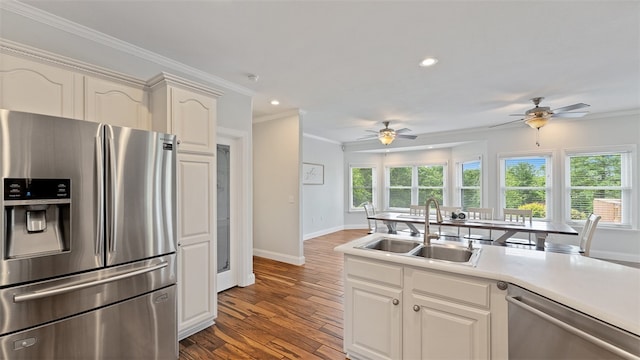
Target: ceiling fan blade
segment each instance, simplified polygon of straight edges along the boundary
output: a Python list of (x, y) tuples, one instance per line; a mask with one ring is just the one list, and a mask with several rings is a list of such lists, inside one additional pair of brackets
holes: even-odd
[(369, 130), (364, 130), (367, 132), (371, 132), (377, 134), (379, 133), (379, 131)]
[(587, 107), (591, 106), (590, 105), (583, 103), (579, 103), (575, 104), (559, 108), (552, 110), (554, 114), (562, 113), (565, 112), (579, 109)]
[(523, 119), (520, 119), (516, 120), (510, 121), (503, 123), (490, 126), (489, 127), (489, 128), (493, 128), (506, 125), (511, 124), (518, 122), (522, 122), (525, 120)]
[(402, 128), (394, 131), (396, 131), (396, 133), (401, 133), (411, 131), (410, 129), (406, 128)]
[(525, 114), (511, 114), (508, 116), (517, 116), (524, 117), (527, 115)]
[(361, 137), (356, 140), (374, 139), (378, 137), (378, 135), (366, 135), (368, 136)]
[(553, 114), (552, 117), (557, 118), (577, 118), (582, 117), (588, 114), (588, 112), (569, 112), (565, 113)]
[(396, 137), (397, 138), (411, 139), (413, 140), (417, 138), (417, 135), (411, 135), (401, 134), (397, 134)]

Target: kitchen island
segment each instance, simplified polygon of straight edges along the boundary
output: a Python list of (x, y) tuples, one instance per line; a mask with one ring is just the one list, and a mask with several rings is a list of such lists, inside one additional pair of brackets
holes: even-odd
[[(475, 358), (508, 358), (508, 341), (535, 341), (535, 339), (508, 339), (506, 288), (511, 284), (526, 289), (633, 334), (640, 335), (640, 270), (578, 255), (569, 255), (506, 247), (474, 245), (481, 253), (475, 266), (471, 266), (358, 247), (380, 238), (389, 238), (413, 241), (417, 239), (406, 236), (376, 233), (339, 246), (334, 249), (345, 254), (345, 352), (352, 358), (410, 358), (424, 355), (426, 346), (438, 351), (426, 354), (428, 358), (440, 355), (456, 355)], [(445, 244), (443, 240), (436, 240), (435, 244)]]

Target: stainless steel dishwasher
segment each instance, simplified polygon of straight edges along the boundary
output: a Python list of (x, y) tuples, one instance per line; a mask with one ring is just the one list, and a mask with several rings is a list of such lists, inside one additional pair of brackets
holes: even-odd
[(508, 303), (509, 347), (509, 359), (640, 359), (640, 337), (575, 310), (537, 294), (514, 285), (510, 283), (507, 299)]

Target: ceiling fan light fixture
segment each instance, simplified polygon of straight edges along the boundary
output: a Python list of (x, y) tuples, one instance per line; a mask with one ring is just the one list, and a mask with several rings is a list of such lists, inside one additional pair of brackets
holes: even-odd
[(381, 130), (379, 134), (378, 138), (380, 142), (384, 145), (388, 145), (392, 143), (394, 140), (396, 136), (395, 131), (391, 130)]
[(549, 118), (545, 117), (540, 117), (536, 116), (525, 120), (525, 123), (532, 128), (537, 129), (539, 129), (547, 124)]

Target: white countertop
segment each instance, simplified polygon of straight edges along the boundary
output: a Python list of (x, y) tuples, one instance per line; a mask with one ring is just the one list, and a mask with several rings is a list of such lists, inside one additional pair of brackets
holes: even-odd
[[(509, 282), (539, 294), (640, 336), (640, 269), (630, 267), (578, 255), (570, 255), (506, 247), (474, 244), (474, 247), (482, 248), (480, 258), (474, 267), (378, 251), (355, 248), (377, 238), (384, 237), (411, 240), (421, 240), (421, 238), (399, 235), (376, 233), (352, 241), (334, 248), (339, 252), (408, 265)], [(440, 239), (432, 243), (447, 243)]]

